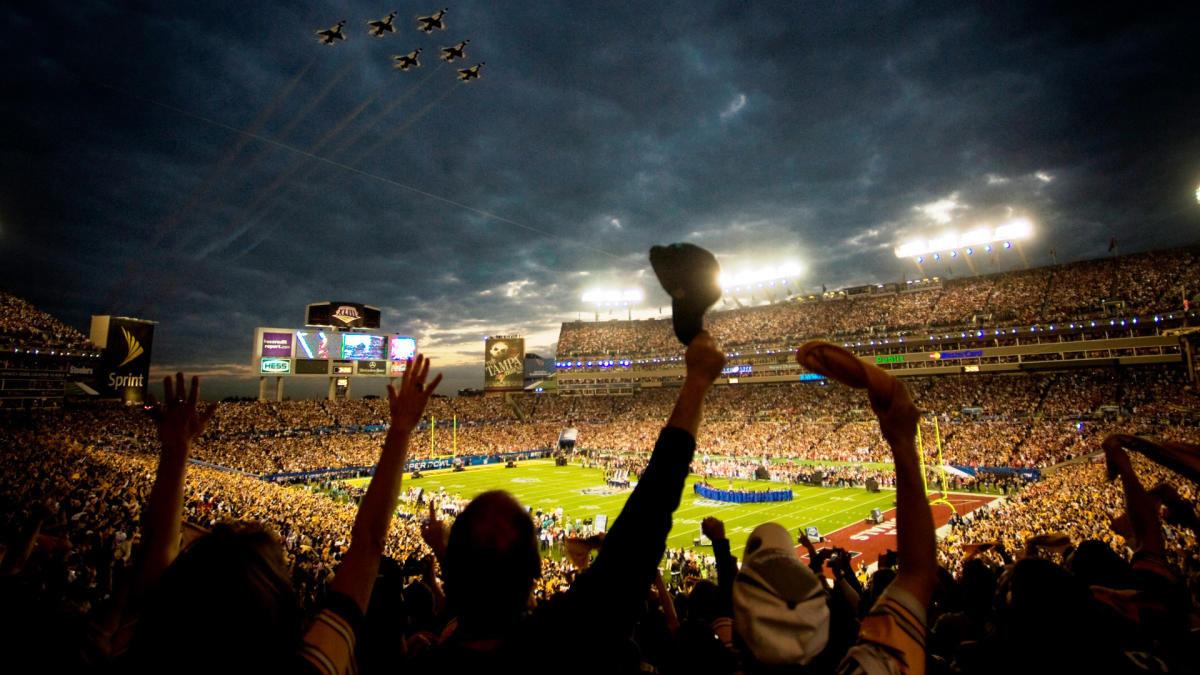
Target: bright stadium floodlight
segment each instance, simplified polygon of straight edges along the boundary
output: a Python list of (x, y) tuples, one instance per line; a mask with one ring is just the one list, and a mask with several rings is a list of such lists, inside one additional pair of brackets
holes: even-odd
[(780, 282), (786, 286), (788, 279), (793, 279), (801, 275), (804, 270), (803, 266), (793, 261), (789, 261), (776, 266), (763, 266), (734, 273), (722, 273), (718, 278), (718, 282), (724, 291), (746, 287), (762, 287), (762, 284)]
[(633, 306), (641, 302), (644, 298), (644, 293), (640, 288), (621, 289), (593, 289), (582, 294), (582, 302), (593, 305), (595, 321), (599, 321), (601, 307), (608, 307), (610, 316), (614, 308), (625, 308), (628, 320), (632, 320), (632, 312)]
[(582, 302), (597, 305), (635, 303), (640, 302), (644, 299), (644, 295), (641, 289), (634, 288), (625, 290), (609, 289), (593, 289), (582, 294)]
[(986, 252), (992, 252), (994, 244), (1001, 244), (1007, 249), (1012, 247), (1012, 242), (1030, 238), (1033, 234), (1033, 225), (1028, 219), (1019, 218), (994, 227), (979, 226), (962, 233), (947, 232), (931, 239), (916, 239), (905, 242), (894, 249), (895, 255), (900, 258), (910, 258), (919, 259), (933, 254), (935, 260), (939, 260), (941, 252), (952, 253), (957, 250), (973, 249), (978, 246), (983, 246)]

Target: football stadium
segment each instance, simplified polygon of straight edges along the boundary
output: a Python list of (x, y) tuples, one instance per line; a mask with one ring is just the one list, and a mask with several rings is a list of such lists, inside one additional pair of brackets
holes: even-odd
[[(631, 502), (659, 454), (679, 452), (676, 494), (656, 494), (670, 519), (658, 522), (659, 611), (680, 620), (666, 605), (729, 583), (723, 559), (744, 567), (762, 542), (762, 523), (781, 525), (797, 565), (808, 566), (833, 589), (852, 586), (860, 598), (906, 563), (904, 483), (926, 507), (928, 532), (936, 534), (936, 566), (955, 579), (993, 573), (991, 589), (1018, 560), (1070, 568), (1084, 551), (1117, 566), (1087, 574), (1135, 573), (1146, 536), (1130, 518), (1122, 483), (1109, 481), (1104, 439), (1129, 434), (1133, 474), (1153, 499), (1162, 569), (1189, 575), (1195, 559), (1193, 444), (1199, 442), (1191, 311), (1173, 306), (1175, 285), (1194, 283), (1200, 249), (1177, 249), (1117, 258), (1117, 268), (1130, 282), (1115, 314), (1108, 306), (1110, 260), (919, 284), (918, 288), (875, 286), (749, 308), (710, 311), (704, 319), (715, 344), (726, 345), (703, 396), (694, 452), (654, 446), (665, 422), (677, 422), (695, 365), (672, 333), (672, 319), (564, 322), (554, 371), (526, 381), (523, 365), (495, 377), (494, 357), (517, 359), (524, 346), (515, 336), (496, 336), (484, 347), (485, 392), (445, 398), (410, 388), (427, 373), (408, 338), (373, 338), (370, 327), (314, 327), (328, 307), (309, 306), (310, 328), (256, 330), (255, 364), (261, 364), (260, 400), (228, 400), (186, 413), (205, 420), (190, 444), (186, 472), (177, 474), (184, 550), (252, 522), (282, 542), (287, 574), (303, 607), (322, 608), (337, 585), (336, 571), (353, 560), (352, 546), (399, 418), (388, 398), (349, 398), (343, 379), (381, 376), (426, 404), (408, 423), (406, 459), (381, 551), (399, 604), (413, 592), (453, 593), (453, 524), (502, 490), (518, 509), (539, 567), (532, 590), (539, 603), (570, 596), (574, 581), (593, 559), (602, 568), (608, 532), (642, 535), (621, 513), (651, 510)], [(24, 595), (57, 619), (92, 617), (110, 604), (123, 579), (137, 573), (156, 490), (168, 470), (158, 431), (172, 409), (142, 398), (145, 369), (153, 335), (150, 323), (98, 316), (89, 338), (16, 296), (4, 296), (6, 315), (24, 318), (7, 333), (12, 353), (5, 372), (7, 556)], [(878, 400), (839, 381), (837, 373), (810, 369), (795, 350), (815, 338), (903, 387), (914, 402), (913, 453), (906, 470), (882, 428)], [(271, 400), (294, 371), (331, 382), (327, 399)], [(437, 604), (423, 629), (437, 628), (450, 606)], [(1132, 283), (1168, 270), (1162, 285)], [(879, 316), (896, 317), (883, 332), (872, 329)], [(341, 361), (356, 365), (349, 374), (335, 371)], [(391, 345), (405, 360), (387, 359)]]
[(1200, 633), (1200, 183), (1197, 71), (1180, 58), (1194, 42), (1197, 8), (1006, 3), (480, 3), (439, 6), (306, 3), (108, 3), (83, 0), (9, 8), (0, 185), (0, 646), (9, 669), (51, 673), (473, 673), (557, 670), (585, 673), (902, 675), (1195, 672)]

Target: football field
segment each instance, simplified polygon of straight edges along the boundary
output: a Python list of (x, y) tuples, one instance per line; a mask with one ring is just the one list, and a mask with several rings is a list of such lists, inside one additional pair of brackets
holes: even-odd
[[(694, 538), (698, 537), (701, 519), (711, 515), (724, 521), (733, 554), (739, 557), (749, 534), (758, 524), (771, 521), (779, 523), (795, 535), (799, 527), (815, 526), (823, 535), (848, 525), (863, 522), (873, 507), (886, 511), (893, 507), (894, 491), (886, 490), (872, 494), (861, 488), (823, 488), (793, 485), (794, 500), (788, 502), (745, 504), (732, 504), (705, 499), (694, 493), (691, 486), (700, 478), (692, 474), (687, 480), (668, 541), (670, 548), (692, 547)], [(607, 515), (610, 528), (628, 497), (629, 489), (615, 493), (605, 485), (602, 471), (574, 465), (556, 467), (551, 460), (536, 460), (520, 463), (517, 468), (507, 469), (500, 464), (469, 468), (462, 472), (444, 472), (415, 479), (405, 478), (404, 487), (420, 487), (437, 494), (443, 486), (447, 494), (470, 498), (488, 490), (503, 489), (513, 494), (522, 504), (546, 511), (561, 507), (571, 521)], [(733, 486), (751, 489), (780, 489), (781, 484), (764, 481), (735, 481)], [(725, 478), (712, 482), (718, 489), (728, 486)], [(354, 479), (350, 484), (365, 485), (368, 479)]]

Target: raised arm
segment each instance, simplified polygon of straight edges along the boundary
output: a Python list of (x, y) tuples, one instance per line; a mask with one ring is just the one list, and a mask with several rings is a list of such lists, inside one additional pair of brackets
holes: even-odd
[(656, 568), (664, 553), (667, 537), (672, 525), (671, 515), (678, 506), (695, 449), (695, 435), (702, 419), (703, 398), (723, 367), (725, 360), (715, 341), (703, 330), (689, 343), (685, 357), (687, 373), (676, 404), (666, 426), (661, 432), (652, 456), (639, 481), (605, 539), (603, 547), (589, 571), (578, 579), (569, 593), (582, 611), (594, 611), (594, 620), (609, 629), (622, 630), (625, 623), (632, 623), (635, 605), (643, 600), (645, 590), (653, 580)]
[(690, 343), (685, 354), (686, 372), (685, 380), (674, 408), (667, 422), (667, 427), (673, 427), (687, 431), (694, 439), (698, 432), (703, 412), (703, 399), (724, 366), (725, 358), (712, 337), (705, 331), (701, 331)]
[(732, 617), (733, 589), (734, 580), (737, 574), (736, 562), (731, 554), (730, 543), (726, 536), (724, 522), (713, 516), (708, 516), (701, 521), (702, 533), (712, 541), (713, 553), (717, 563), (717, 582), (721, 616)]
[(1138, 551), (1144, 551), (1162, 556), (1165, 550), (1165, 543), (1155, 501), (1142, 485), (1123, 446), (1146, 442), (1142, 439), (1122, 434), (1115, 434), (1107, 437), (1102, 444), (1110, 477), (1120, 477), (1126, 501), (1126, 509), (1135, 541), (1131, 547)]
[(797, 361), (805, 368), (826, 375), (854, 388), (866, 389), (871, 406), (879, 421), (882, 433), (893, 452), (896, 480), (898, 559), (901, 568), (893, 584), (910, 592), (921, 605), (928, 605), (937, 580), (936, 541), (931, 511), (926, 497), (918, 452), (915, 441), (919, 413), (902, 383), (882, 369), (863, 362), (846, 349), (825, 342), (813, 341), (802, 346), (797, 353)]
[(190, 392), (185, 390), (183, 373), (178, 373), (173, 377), (164, 377), (164, 400), (160, 405), (150, 397), (162, 447), (156, 477), (151, 491), (143, 524), (143, 537), (142, 558), (134, 586), (134, 595), (139, 595), (154, 585), (178, 554), (181, 536), (184, 484), (187, 461), (193, 439), (200, 435), (216, 410), (215, 403), (198, 412), (196, 408), (199, 395), (199, 377), (192, 376)]
[(925, 492), (915, 438), (919, 414), (903, 384), (889, 375), (890, 388), (874, 387), (868, 390), (872, 408), (878, 417), (883, 435), (892, 449), (896, 476), (897, 528), (897, 553), (899, 568), (894, 585), (908, 591), (925, 607), (929, 604), (937, 582), (936, 537), (931, 511)]
[(410, 435), (420, 419), (431, 395), (442, 379), (440, 373), (429, 385), (425, 386), (430, 364), (427, 358), (419, 353), (408, 365), (398, 390), (388, 385), (388, 395), (391, 423), (376, 470), (358, 511), (352, 531), (351, 545), (337, 571), (330, 588), (349, 597), (365, 612), (378, 571), (388, 529), (398, 502), (402, 473), (407, 455)]

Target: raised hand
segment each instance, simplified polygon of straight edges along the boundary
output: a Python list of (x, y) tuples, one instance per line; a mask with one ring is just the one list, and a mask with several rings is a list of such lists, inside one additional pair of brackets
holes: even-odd
[(182, 523), (184, 481), (187, 463), (187, 456), (192, 440), (202, 432), (216, 410), (215, 402), (199, 412), (196, 408), (199, 396), (199, 378), (193, 375), (190, 390), (185, 390), (183, 373), (177, 373), (174, 378), (164, 377), (164, 403), (158, 404), (152, 395), (147, 398), (152, 405), (151, 413), (156, 421), (162, 448), (154, 485), (151, 490), (146, 511), (141, 521), (143, 532), (143, 548), (134, 585), (134, 595), (140, 595), (153, 586), (178, 553)]
[(409, 361), (399, 388), (388, 385), (388, 400), (391, 417), (391, 427), (384, 442), (383, 450), (366, 494), (360, 505), (351, 536), (351, 545), (339, 567), (331, 588), (351, 597), (364, 613), (378, 572), (389, 525), (398, 501), (402, 474), (407, 455), (410, 433), (417, 425), (428, 401), (443, 377), (439, 374), (427, 387), (425, 383), (429, 370), (429, 360), (419, 353)]
[(1129, 447), (1141, 452), (1146, 443), (1158, 447), (1154, 442), (1134, 436), (1123, 434), (1114, 434), (1105, 438), (1102, 443), (1109, 479), (1120, 477), (1126, 501), (1126, 513), (1113, 520), (1113, 529), (1127, 538), (1135, 551), (1144, 550), (1161, 555), (1165, 546), (1159, 514), (1160, 506), (1155, 497), (1146, 492), (1140, 481), (1124, 448)]
[(798, 542), (804, 547), (811, 557), (815, 557), (816, 553), (816, 550), (814, 545), (808, 537), (806, 531), (801, 527), (798, 537)]
[(437, 517), (435, 501), (430, 500), (428, 521), (421, 525), (421, 534), (422, 538), (439, 560), (443, 558), (447, 545), (447, 536), (448, 532), (443, 522)]
[(411, 431), (418, 424), (429, 399), (442, 379), (440, 372), (429, 385), (424, 385), (429, 372), (430, 362), (423, 354), (418, 354), (409, 361), (398, 390), (389, 384), (387, 388), (390, 413), (392, 426), (404, 431)]
[(185, 393), (184, 376), (181, 372), (174, 375), (174, 380), (169, 376), (164, 378), (164, 400), (160, 405), (151, 394), (149, 398), (157, 425), (160, 439), (165, 451), (186, 451), (193, 439), (201, 434), (216, 410), (217, 405), (213, 403), (198, 413), (196, 408), (199, 395), (199, 376), (192, 376), (190, 390)]
[(704, 536), (711, 540), (726, 540), (724, 522), (715, 517), (709, 516), (702, 520), (701, 525), (701, 531)]

